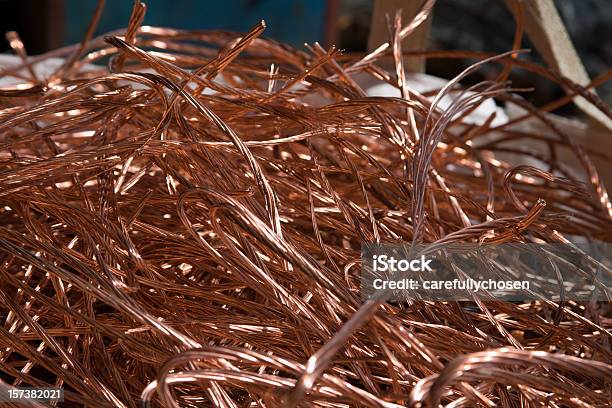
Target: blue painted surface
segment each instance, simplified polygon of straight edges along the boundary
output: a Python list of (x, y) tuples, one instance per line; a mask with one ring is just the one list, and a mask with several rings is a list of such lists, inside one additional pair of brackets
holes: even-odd
[[(245, 32), (262, 19), (266, 20), (267, 26), (264, 36), (300, 47), (306, 42), (321, 41), (323, 37), (325, 6), (325, 0), (225, 0), (221, 1), (193, 0), (144, 0), (148, 8), (144, 21), (145, 25), (163, 26), (186, 29), (221, 29)], [(97, 4), (97, 0), (66, 0), (65, 7), (66, 20), (64, 40), (67, 45), (81, 40)], [(96, 34), (101, 34), (127, 25), (133, 4), (131, 0), (108, 0)]]

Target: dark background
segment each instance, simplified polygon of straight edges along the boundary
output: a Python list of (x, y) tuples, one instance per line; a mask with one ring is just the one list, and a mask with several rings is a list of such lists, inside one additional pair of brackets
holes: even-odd
[[(144, 24), (191, 29), (226, 29), (245, 32), (262, 18), (267, 22), (266, 36), (300, 47), (306, 42), (318, 41), (326, 45), (335, 44), (347, 51), (366, 51), (373, 0), (235, 0), (213, 1), (191, 0), (145, 0), (148, 8)], [(435, 7), (429, 49), (463, 49), (498, 52), (507, 51), (511, 45), (514, 27), (512, 16), (501, 0), (439, 0)], [(77, 42), (82, 38), (96, 5), (97, 0), (0, 0), (0, 32), (14, 30), (19, 32), (29, 54), (37, 54), (60, 46)], [(592, 77), (608, 70), (612, 64), (612, 0), (555, 0), (556, 4), (587, 70)], [(132, 5), (131, 0), (107, 0), (97, 35), (127, 25)], [(449, 60), (430, 60), (426, 72), (443, 77), (449, 77), (459, 72), (468, 62)], [(563, 92), (550, 84), (542, 83), (537, 93), (530, 97), (538, 105)], [(600, 95), (612, 102), (612, 85), (607, 84), (599, 88)], [(519, 83), (528, 83), (534, 78), (524, 78), (519, 74), (511, 79)], [(0, 44), (0, 52), (9, 49), (3, 35)], [(532, 48), (527, 38), (522, 45)], [(537, 54), (528, 57), (537, 60)]]

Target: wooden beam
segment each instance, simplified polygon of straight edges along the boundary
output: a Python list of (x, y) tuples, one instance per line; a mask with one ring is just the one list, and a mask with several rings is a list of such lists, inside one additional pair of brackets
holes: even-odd
[[(390, 41), (387, 25), (386, 15), (393, 19), (397, 10), (401, 8), (403, 25), (407, 24), (411, 21), (421, 8), (426, 0), (375, 0), (374, 5), (368, 45), (368, 50), (372, 51), (382, 44)], [(402, 51), (419, 50), (423, 50), (427, 48), (431, 21), (431, 16), (402, 42)], [(421, 57), (411, 57), (404, 60), (405, 66), (407, 72), (425, 72), (425, 58)]]
[[(525, 28), (533, 44), (549, 66), (559, 71), (562, 75), (583, 86), (588, 85), (591, 81), (572, 43), (568, 33), (554, 4), (553, 0), (521, 0), (525, 10)], [(581, 96), (573, 99), (577, 106), (592, 119), (607, 130), (612, 132), (612, 120)], [(512, 0), (505, 0), (507, 5), (512, 10)]]

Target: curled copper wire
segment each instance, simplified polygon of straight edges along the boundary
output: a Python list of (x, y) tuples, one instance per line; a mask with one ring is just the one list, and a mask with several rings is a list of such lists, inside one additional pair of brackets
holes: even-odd
[[(82, 43), (30, 58), (17, 35), (8, 35), (22, 63), (1, 70), (1, 78), (15, 77), (19, 85), (0, 89), (0, 317), (0, 389), (22, 386), (63, 386), (67, 406), (260, 407), (297, 406), (338, 407), (469, 406), (548, 406), (601, 407), (610, 402), (610, 323), (608, 303), (416, 302), (392, 305), (381, 300), (360, 301), (358, 270), (361, 242), (422, 242), (440, 246), (452, 242), (568, 242), (572, 239), (610, 241), (612, 228), (610, 200), (590, 157), (609, 157), (609, 153), (578, 145), (544, 114), (581, 95), (610, 117), (610, 108), (593, 93), (547, 69), (519, 58), (523, 26), (520, 2), (513, 2), (518, 18), (512, 51), (501, 55), (464, 52), (423, 52), (424, 57), (471, 58), (477, 62), (438, 91), (424, 96), (406, 86), (400, 43), (430, 14), (434, 1), (427, 1), (418, 17), (403, 28), (399, 13), (393, 22), (391, 41), (367, 56), (344, 56), (315, 44), (303, 52), (262, 37), (263, 21), (246, 34), (216, 31), (192, 31), (142, 26), (145, 5), (136, 0), (127, 30), (93, 38), (102, 2)], [(569, 95), (538, 109), (517, 96), (506, 78), (515, 67), (531, 71), (566, 89)], [(522, 107), (526, 114), (503, 125), (476, 124), (463, 120), (485, 100), (493, 98)], [(403, 97), (370, 97), (355, 79), (360, 74), (397, 86)], [(501, 66), (499, 77), (462, 89), (459, 81), (485, 64)], [(44, 78), (33, 68), (55, 57), (65, 58), (54, 73)], [(515, 127), (529, 120), (541, 122), (552, 134)], [(572, 155), (580, 167), (569, 171), (559, 158), (560, 150)], [(395, 60), (394, 72), (386, 72), (375, 64), (381, 57)], [(463, 93), (444, 109), (438, 101), (459, 89)], [(539, 150), (516, 149), (517, 139), (545, 147)], [(594, 87), (611, 77), (608, 72), (592, 82)]]

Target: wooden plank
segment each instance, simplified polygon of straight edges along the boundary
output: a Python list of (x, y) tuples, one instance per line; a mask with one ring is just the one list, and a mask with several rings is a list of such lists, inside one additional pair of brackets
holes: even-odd
[(336, 45), (338, 34), (338, 17), (340, 12), (341, 4), (341, 0), (327, 0), (325, 10), (324, 26), (323, 43), (325, 47), (329, 49), (332, 46)]
[[(532, 42), (549, 66), (559, 71), (562, 75), (583, 86), (588, 85), (591, 81), (572, 43), (568, 33), (554, 4), (553, 0), (521, 0), (524, 6), (525, 12), (525, 28)], [(581, 97), (576, 97), (573, 102), (592, 119), (607, 130), (612, 132), (612, 120), (585, 99)], [(510, 9), (512, 0), (505, 0)]]
[[(426, 0), (375, 0), (374, 5), (368, 45), (368, 50), (372, 51), (382, 44), (390, 40), (387, 25), (386, 15), (393, 19), (397, 9), (402, 9), (402, 20), (404, 26), (410, 22), (422, 7)], [(423, 50), (427, 48), (431, 20), (431, 16), (402, 42), (402, 51)], [(425, 58), (419, 57), (411, 57), (404, 60), (406, 71), (411, 72), (425, 72)]]

